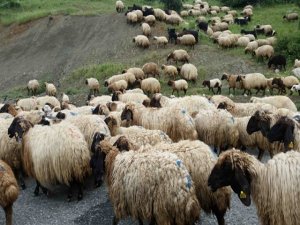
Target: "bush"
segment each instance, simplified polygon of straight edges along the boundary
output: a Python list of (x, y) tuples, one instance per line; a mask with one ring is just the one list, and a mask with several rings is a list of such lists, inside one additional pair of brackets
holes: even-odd
[(291, 33), (287, 36), (284, 36), (278, 37), (278, 39), (277, 43), (275, 47), (275, 52), (285, 55), (289, 60), (293, 61), (297, 58), (299, 58), (300, 46), (300, 31), (296, 31), (296, 32)]
[(178, 12), (181, 10), (182, 6), (182, 1), (180, 0), (160, 0), (164, 5), (166, 10), (167, 9), (174, 10)]
[(21, 6), (19, 2), (11, 0), (0, 0), (0, 8), (8, 9), (11, 8), (19, 8)]

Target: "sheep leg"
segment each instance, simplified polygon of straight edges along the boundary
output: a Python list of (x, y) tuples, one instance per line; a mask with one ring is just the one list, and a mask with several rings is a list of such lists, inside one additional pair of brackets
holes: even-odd
[(258, 157), (257, 157), (259, 161), (261, 161), (264, 154), (264, 150), (259, 148), (258, 147), (259, 152)]
[(290, 89), (290, 94), (288, 95), (293, 95), (293, 91), (291, 90)]
[(224, 218), (225, 212), (221, 212), (217, 207), (215, 208), (214, 206), (213, 212), (215, 215), (217, 219), (218, 223), (218, 225), (225, 225), (225, 221)]
[(83, 196), (83, 184), (81, 182), (77, 182), (78, 188), (78, 201), (82, 200)]
[[(186, 95), (187, 90), (185, 88), (184, 91), (184, 95)], [(300, 96), (300, 92), (299, 90), (299, 94)]]
[(13, 210), (12, 208), (12, 204), (9, 205), (4, 208), (6, 220), (6, 225), (12, 225), (12, 214)]
[(300, 90), (298, 90), (298, 93), (300, 97)]
[(151, 220), (149, 224), (150, 225), (155, 225), (156, 223), (154, 218), (151, 218)]
[(173, 88), (172, 94), (173, 96), (174, 90)]
[(18, 177), (20, 184), (20, 185), (23, 191), (24, 190), (26, 189), (25, 181), (24, 183), (23, 173), (22, 169), (18, 171), (17, 170)]
[(177, 89), (177, 95), (179, 98), (179, 91)]
[(217, 93), (221, 94), (221, 87), (218, 87), (218, 92)]
[(119, 219), (115, 216), (113, 218), (113, 225), (117, 225), (119, 223)]
[(68, 187), (68, 192), (67, 201), (70, 202), (73, 196), (73, 191), (74, 183), (76, 182), (72, 181), (70, 184), (69, 189)]
[(138, 220), (139, 225), (143, 225), (143, 222), (139, 217)]

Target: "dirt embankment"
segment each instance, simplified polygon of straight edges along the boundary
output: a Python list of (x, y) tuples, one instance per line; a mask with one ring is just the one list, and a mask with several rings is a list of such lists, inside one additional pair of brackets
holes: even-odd
[[(60, 79), (68, 74), (75, 69), (88, 64), (111, 62), (118, 62), (130, 65), (140, 66), (143, 62), (142, 58), (152, 60), (160, 64), (165, 63), (165, 57), (171, 50), (180, 47), (172, 45), (163, 50), (158, 50), (155, 46), (151, 46), (149, 50), (145, 50), (137, 49), (132, 42), (132, 37), (141, 33), (141, 28), (137, 24), (135, 27), (127, 25), (124, 14), (118, 14), (114, 13), (109, 15), (94, 16), (90, 17), (78, 16), (57, 16), (50, 20), (48, 17), (22, 25), (16, 25), (9, 27), (0, 29), (0, 88), (1, 92), (13, 87), (22, 85), (26, 86), (27, 81), (34, 78), (39, 79), (46, 79), (57, 84)], [(197, 45), (194, 50), (189, 50), (192, 57), (192, 63), (205, 69), (206, 73), (206, 78), (219, 75), (224, 71), (245, 73), (257, 70), (258, 66), (250, 60), (244, 60), (231, 55), (225, 50), (220, 50), (214, 46), (202, 45), (200, 39), (200, 45)], [(162, 25), (157, 25), (153, 31), (153, 35), (166, 35), (165, 27)]]

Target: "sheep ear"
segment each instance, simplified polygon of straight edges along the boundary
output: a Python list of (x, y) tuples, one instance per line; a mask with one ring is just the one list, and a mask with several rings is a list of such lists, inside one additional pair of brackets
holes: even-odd
[(289, 150), (294, 149), (294, 127), (290, 125), (287, 125), (286, 130), (284, 134), (284, 145), (286, 150)]
[(251, 196), (250, 198), (251, 191), (250, 186), (250, 182), (249, 182), (245, 173), (247, 171), (244, 171), (240, 168), (239, 167), (235, 167), (234, 172), (234, 176), (232, 181), (231, 186), (233, 190), (238, 196), (242, 203), (247, 206), (250, 206), (251, 202)]
[(108, 126), (108, 124), (111, 120), (111, 117), (106, 117), (104, 120), (104, 121)]

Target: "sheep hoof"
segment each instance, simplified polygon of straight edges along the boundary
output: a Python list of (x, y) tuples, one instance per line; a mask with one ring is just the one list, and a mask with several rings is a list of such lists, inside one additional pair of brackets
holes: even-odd
[(21, 185), (22, 190), (25, 190), (26, 189), (26, 185), (24, 183), (22, 184)]
[(71, 202), (72, 198), (72, 196), (68, 195), (67, 200), (67, 202)]
[(82, 194), (78, 194), (78, 199), (77, 197), (78, 201), (81, 201), (83, 197), (83, 195)]
[(95, 183), (95, 188), (97, 188), (101, 186), (103, 181), (101, 180), (97, 181)]
[(34, 192), (34, 196), (38, 196), (39, 194), (39, 190), (35, 190)]

